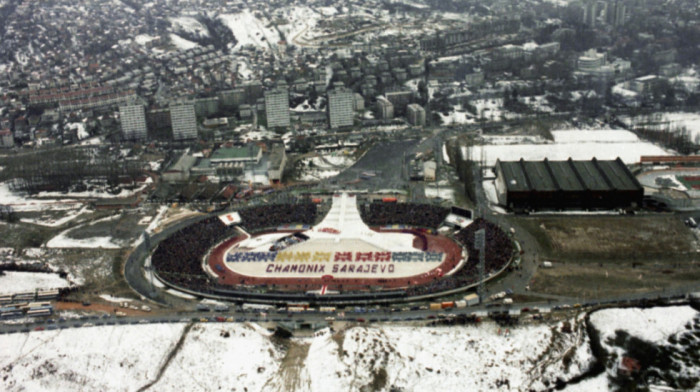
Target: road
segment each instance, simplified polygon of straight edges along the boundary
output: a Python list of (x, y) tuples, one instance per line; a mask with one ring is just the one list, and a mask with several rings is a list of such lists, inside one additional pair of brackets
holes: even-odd
[[(445, 318), (460, 316), (492, 317), (517, 310), (520, 318), (536, 314), (561, 314), (568, 317), (572, 311), (591, 310), (603, 307), (669, 305), (689, 304), (689, 299), (679, 291), (678, 293), (661, 292), (632, 295), (621, 298), (580, 303), (574, 301), (540, 302), (533, 302), (509, 305), (494, 303), (463, 308), (450, 308), (438, 310), (431, 310), (425, 305), (382, 307), (353, 308), (331, 312), (308, 311), (304, 312), (288, 312), (284, 309), (254, 310), (244, 310), (238, 307), (220, 311), (199, 311), (175, 312), (168, 314), (152, 314), (141, 316), (131, 316), (117, 317), (112, 314), (94, 315), (68, 319), (58, 316), (40, 317), (28, 323), (0, 324), (0, 334), (23, 333), (39, 330), (54, 330), (72, 328), (142, 324), (206, 322), (229, 322), (284, 323), (297, 326), (304, 324), (326, 324), (331, 325), (335, 322), (367, 323), (410, 322), (424, 323)], [(700, 285), (684, 289), (698, 292)]]

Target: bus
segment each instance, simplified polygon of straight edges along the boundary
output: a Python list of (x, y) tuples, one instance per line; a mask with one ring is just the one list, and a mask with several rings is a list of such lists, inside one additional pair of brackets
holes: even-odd
[(52, 290), (48, 290), (38, 291), (36, 297), (39, 300), (44, 299), (48, 299), (57, 298), (59, 294), (59, 290), (57, 289), (50, 289)]
[(255, 304), (248, 303), (246, 303), (241, 306), (242, 310), (246, 311), (261, 312), (270, 310), (275, 308), (271, 305)]
[(29, 309), (40, 308), (44, 307), (51, 306), (50, 302), (32, 302), (30, 303), (29, 303), (25, 306), (22, 308)]
[(40, 308), (36, 309), (32, 309), (28, 311), (26, 313), (28, 317), (49, 316), (52, 314), (52, 308)]
[(13, 296), (14, 300), (34, 300), (35, 296), (35, 293), (33, 292), (29, 292), (25, 293), (18, 293)]

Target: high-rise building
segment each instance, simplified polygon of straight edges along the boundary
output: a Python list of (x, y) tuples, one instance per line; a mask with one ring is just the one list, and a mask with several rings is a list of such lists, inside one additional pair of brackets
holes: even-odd
[(616, 26), (620, 26), (624, 24), (626, 16), (626, 5), (619, 1), (617, 1), (606, 3), (606, 22), (611, 25)]
[(145, 140), (147, 137), (147, 129), (144, 105), (126, 105), (119, 107), (122, 134), (125, 140)]
[(246, 103), (250, 104), (254, 104), (258, 99), (263, 97), (263, 92), (262, 83), (256, 79), (251, 81), (247, 81), (242, 83), (241, 87), (245, 90), (245, 99)]
[(595, 27), (597, 16), (597, 1), (593, 0), (589, 0), (588, 2), (584, 4), (584, 8), (583, 23), (591, 27)]
[(426, 121), (426, 114), (424, 108), (419, 105), (414, 103), (407, 106), (407, 115), (409, 123), (413, 125), (420, 126), (424, 126)]
[(382, 120), (389, 120), (393, 119), (394, 115), (394, 106), (389, 100), (382, 96), (378, 96), (376, 101), (376, 105), (377, 113), (378, 117)]
[(236, 108), (245, 103), (246, 94), (244, 88), (234, 88), (236, 89), (221, 91), (219, 94), (220, 102), (223, 107), (228, 109), (232, 108)]
[(197, 124), (194, 104), (190, 103), (180, 103), (182, 104), (170, 105), (170, 114), (174, 139), (178, 140), (197, 139)]
[(354, 93), (348, 89), (341, 87), (328, 92), (328, 109), (329, 125), (332, 129), (351, 126), (353, 125), (354, 111), (353, 112), (354, 100)]
[(277, 86), (276, 88), (266, 91), (264, 95), (265, 107), (268, 128), (289, 127), (290, 125), (289, 100), (289, 95), (286, 86)]

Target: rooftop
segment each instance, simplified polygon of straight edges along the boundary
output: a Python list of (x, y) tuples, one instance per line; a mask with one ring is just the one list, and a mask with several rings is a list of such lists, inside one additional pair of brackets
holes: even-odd
[(259, 146), (252, 144), (242, 147), (224, 147), (220, 148), (213, 152), (210, 158), (212, 162), (218, 161), (253, 160), (257, 159), (259, 155), (261, 150)]
[(621, 191), (636, 191), (642, 189), (639, 183), (622, 161), (619, 158), (615, 160), (600, 161), (596, 159), (589, 161), (574, 161), (570, 159), (566, 161), (550, 161), (546, 159), (542, 161), (498, 161), (496, 165), (503, 174), (507, 190), (516, 192), (533, 191), (581, 191), (585, 190), (602, 191), (616, 190)]

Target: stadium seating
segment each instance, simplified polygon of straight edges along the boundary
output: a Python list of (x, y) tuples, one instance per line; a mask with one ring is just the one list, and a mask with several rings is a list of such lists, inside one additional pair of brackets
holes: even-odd
[(410, 226), (437, 229), (438, 227), (450, 212), (447, 208), (425, 204), (372, 202), (361, 207), (360, 212), (363, 221), (370, 226), (378, 226), (394, 224), (402, 224)]

